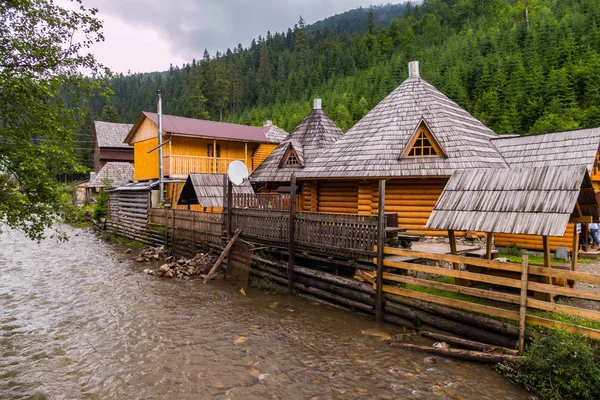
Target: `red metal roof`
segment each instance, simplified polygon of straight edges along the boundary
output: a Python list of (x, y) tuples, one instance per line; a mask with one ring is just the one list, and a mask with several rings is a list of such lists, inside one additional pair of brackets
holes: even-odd
[[(236, 124), (195, 119), (183, 117), (167, 115), (163, 114), (162, 122), (164, 131), (174, 135), (203, 137), (216, 138), (228, 140), (234, 140), (260, 142), (267, 143), (271, 142), (265, 134), (265, 129), (262, 127), (256, 127)], [(144, 115), (155, 123), (158, 123), (157, 114), (149, 112), (143, 112)]]

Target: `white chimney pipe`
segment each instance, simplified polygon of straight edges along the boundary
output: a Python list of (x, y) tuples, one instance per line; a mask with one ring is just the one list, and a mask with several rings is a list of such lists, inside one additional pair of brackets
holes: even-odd
[(410, 63), (409, 61), (408, 68), (409, 78), (418, 77), (420, 77), (419, 68), (419, 62), (417, 61), (411, 61)]
[(322, 109), (322, 100), (320, 99), (314, 99), (313, 108), (314, 110), (318, 110)]

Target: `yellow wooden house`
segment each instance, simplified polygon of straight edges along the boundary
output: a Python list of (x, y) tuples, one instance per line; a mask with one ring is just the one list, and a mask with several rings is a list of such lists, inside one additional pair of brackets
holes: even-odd
[[(184, 182), (190, 173), (226, 174), (230, 161), (239, 160), (244, 162), (250, 172), (258, 167), (288, 134), (267, 120), (262, 127), (257, 127), (188, 118), (162, 114), (163, 134), (163, 169), (165, 180), (165, 201), (175, 207)], [(136, 181), (154, 180), (159, 178), (158, 141), (158, 117), (156, 113), (143, 112), (131, 129), (124, 142), (134, 147), (134, 177)]]

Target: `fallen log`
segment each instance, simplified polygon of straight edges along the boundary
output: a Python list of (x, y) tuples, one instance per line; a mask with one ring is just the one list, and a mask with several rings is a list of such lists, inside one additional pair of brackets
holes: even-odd
[(492, 364), (504, 362), (508, 360), (515, 360), (521, 357), (511, 355), (486, 353), (477, 351), (442, 348), (438, 348), (395, 342), (391, 342), (390, 347), (400, 348), (408, 350), (416, 350), (441, 356), (446, 357)]
[(204, 278), (203, 283), (207, 283), (212, 277), (221, 263), (225, 257), (229, 252), (233, 245), (236, 241), (240, 235), (241, 231), (239, 228), (235, 233), (233, 237), (227, 245), (209, 272)]
[(516, 339), (508, 337), (491, 332), (440, 316), (387, 300), (384, 304), (384, 310), (389, 313), (403, 317), (412, 321), (416, 328), (419, 328), (421, 324), (432, 326), (439, 330), (472, 339), (495, 345), (511, 348), (516, 348)]
[(518, 338), (519, 332), (518, 326), (486, 317), (473, 314), (428, 302), (397, 296), (386, 295), (386, 298), (396, 303), (400, 303), (406, 306), (439, 315), (465, 324), (469, 326), (478, 327), (482, 329), (489, 330), (511, 337)]
[(517, 350), (491, 345), (484, 343), (468, 340), (454, 336), (444, 334), (435, 332), (430, 332), (425, 330), (421, 332), (421, 336), (444, 342), (466, 348), (472, 350), (483, 352), (493, 352), (516, 356), (520, 355)]

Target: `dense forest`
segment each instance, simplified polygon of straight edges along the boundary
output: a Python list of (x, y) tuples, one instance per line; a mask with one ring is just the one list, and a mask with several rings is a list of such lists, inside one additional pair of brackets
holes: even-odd
[(201, 60), (161, 73), (138, 75), (118, 75), (107, 83), (115, 94), (109, 99), (99, 97), (91, 100), (92, 117), (116, 120), (133, 123), (142, 110), (155, 110), (155, 90), (162, 88), (164, 113), (258, 125), (268, 119), (289, 132), (310, 110), (313, 98), (322, 98), (325, 110), (344, 131), (354, 125), (361, 117), (407, 77), (407, 62), (419, 59), (423, 77), (498, 133), (532, 134), (600, 125), (600, 2), (596, 0), (425, 0), (420, 6), (407, 4), (401, 8), (402, 18), (392, 18), (388, 25), (378, 25), (376, 21), (386, 21), (386, 15), (400, 12), (398, 7), (377, 7), (364, 14), (366, 21), (364, 32), (349, 32), (338, 27), (354, 23), (359, 26), (362, 13), (346, 13), (315, 24), (319, 29), (306, 27), (302, 19), (286, 32), (271, 34), (256, 39), (246, 48), (240, 45), (211, 57), (207, 51)]

